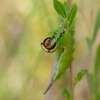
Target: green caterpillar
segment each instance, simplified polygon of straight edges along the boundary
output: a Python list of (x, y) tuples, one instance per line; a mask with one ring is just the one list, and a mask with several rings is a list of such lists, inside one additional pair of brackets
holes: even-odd
[(52, 79), (50, 84), (47, 89), (44, 93), (44, 94), (48, 91), (55, 81), (56, 81), (64, 74), (66, 70), (70, 65), (73, 59), (73, 54), (74, 50), (73, 45), (74, 43), (73, 32), (69, 33), (66, 29), (66, 31), (63, 30), (64, 28), (65, 23), (64, 22), (60, 28), (50, 32), (46, 37), (42, 40), (41, 45), (44, 50), (49, 53), (55, 52), (56, 54), (57, 65), (56, 65)]

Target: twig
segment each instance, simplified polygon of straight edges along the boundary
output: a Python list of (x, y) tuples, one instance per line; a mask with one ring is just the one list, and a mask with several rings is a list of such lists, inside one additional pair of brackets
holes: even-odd
[(73, 71), (71, 63), (70, 65), (70, 70), (69, 68), (70, 72), (70, 91), (72, 95), (72, 100), (74, 100), (74, 91), (73, 78)]
[[(70, 76), (70, 91), (72, 95), (72, 100), (74, 100), (74, 91), (73, 78), (73, 71), (72, 64), (70, 64), (70, 69), (69, 67), (70, 72), (69, 70)], [(70, 11), (70, 8), (72, 0), (67, 0), (68, 4), (68, 8)]]
[(67, 0), (68, 4), (68, 9), (70, 9), (71, 3), (72, 0)]

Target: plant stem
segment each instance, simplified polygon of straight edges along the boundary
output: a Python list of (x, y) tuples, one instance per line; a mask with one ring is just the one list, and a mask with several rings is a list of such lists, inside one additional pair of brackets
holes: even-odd
[[(70, 91), (72, 95), (72, 100), (74, 100), (74, 91), (73, 78), (73, 73), (72, 62), (70, 65), (69, 71), (70, 69), (69, 74), (70, 72)], [(68, 4), (68, 8), (70, 11), (70, 8), (72, 0), (67, 0)]]
[(69, 68), (70, 72), (70, 91), (72, 95), (72, 100), (74, 100), (74, 91), (73, 78), (73, 71), (71, 63), (70, 65), (70, 70)]
[(71, 1), (73, 0), (67, 0), (68, 4), (68, 9), (70, 9)]

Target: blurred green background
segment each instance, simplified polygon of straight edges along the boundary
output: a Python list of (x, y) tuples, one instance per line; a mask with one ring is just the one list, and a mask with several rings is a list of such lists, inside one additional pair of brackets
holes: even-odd
[[(64, 88), (65, 87), (69, 88), (69, 74), (68, 69), (62, 78), (53, 85), (49, 92), (45, 95), (43, 93), (47, 87), (51, 79), (54, 67), (53, 66), (55, 65), (54, 54), (48, 54), (43, 51), (40, 45), (41, 41), (42, 38), (51, 30), (56, 28), (60, 26), (60, 20), (59, 16), (54, 9), (53, 4), (53, 0), (0, 0), (0, 100), (64, 100), (64, 99), (61, 94), (60, 90)], [(100, 8), (100, 0), (74, 0), (78, 6), (77, 21), (76, 26), (75, 43), (75, 47), (73, 67), (74, 74), (75, 76), (79, 70), (83, 69), (87, 69), (91, 71), (92, 67), (90, 70), (89, 63), (88, 50), (85, 38), (88, 36), (91, 37), (98, 9)], [(87, 82), (86, 77), (84, 77), (80, 83), (75, 87), (75, 100), (88, 100), (89, 97), (90, 99), (90, 91)], [(99, 36), (100, 38), (100, 34), (98, 34), (97, 38), (94, 44), (93, 53), (94, 57), (95, 55), (95, 51), (100, 41)], [(62, 2), (65, 0), (59, 0)]]

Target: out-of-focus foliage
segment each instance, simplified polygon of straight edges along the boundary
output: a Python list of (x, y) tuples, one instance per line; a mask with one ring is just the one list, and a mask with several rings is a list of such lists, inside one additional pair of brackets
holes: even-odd
[(74, 84), (75, 85), (81, 80), (85, 73), (86, 75), (87, 71), (88, 70), (80, 70), (82, 71), (78, 72), (77, 76), (75, 77)]
[[(68, 70), (65, 75), (60, 81), (56, 82), (56, 85), (50, 90), (48, 94), (44, 95), (43, 94), (44, 90), (45, 90), (47, 85), (50, 81), (52, 73), (52, 67), (54, 64), (53, 55), (45, 55), (47, 54), (42, 51), (40, 44), (40, 42), (43, 36), (48, 33), (51, 29), (54, 29), (60, 25), (60, 22), (59, 17), (55, 11), (53, 7), (53, 1), (51, 0), (0, 0), (0, 100), (54, 100), (62, 100), (62, 96), (59, 91), (59, 88), (69, 87), (69, 77)], [(73, 63), (74, 71), (74, 76), (81, 69), (86, 68), (84, 69), (89, 69), (91, 72), (94, 69), (92, 63), (91, 66), (93, 67), (89, 67), (89, 60), (87, 46), (85, 40), (86, 35), (87, 37), (87, 33), (93, 33), (94, 27), (94, 19), (96, 19), (97, 12), (100, 7), (100, 0), (74, 0), (78, 6), (77, 22), (76, 29), (75, 42), (76, 40), (75, 48), (75, 52), (74, 57), (75, 59)], [(91, 96), (87, 82), (85, 78), (83, 78), (83, 79), (75, 89), (75, 99), (78, 100), (82, 100), (87, 99)], [(94, 43), (93, 53), (92, 54), (94, 58), (96, 50), (98, 43), (100, 43), (100, 39), (99, 30)], [(92, 34), (88, 34), (90, 38), (91, 36), (92, 38)], [(62, 2), (65, 0), (59, 0)], [(98, 99), (100, 96), (98, 95), (97, 96)], [(93, 12), (92, 16), (91, 12)]]
[(100, 44), (97, 49), (97, 52), (95, 62), (95, 66), (94, 64), (95, 69), (93, 70), (95, 70), (95, 74), (98, 74), (100, 69)]
[[(100, 10), (99, 10), (96, 20), (94, 28), (94, 32), (93, 35), (92, 40), (87, 38), (88, 41), (87, 42), (89, 48), (89, 52), (91, 52), (90, 55), (91, 53), (90, 58), (90, 63), (89, 61), (90, 65), (90, 68), (93, 67), (94, 69), (92, 72), (87, 74), (88, 84), (90, 88), (91, 92), (91, 94), (92, 94), (90, 98), (93, 100), (99, 100), (100, 98), (99, 83), (100, 85), (99, 78), (99, 73), (100, 69), (99, 71), (100, 67), (100, 43), (99, 43), (96, 54), (95, 60), (93, 60), (93, 57), (92, 52), (93, 54), (92, 50), (93, 44), (96, 40), (95, 40), (98, 35), (97, 36), (98, 32), (99, 28), (100, 30)], [(92, 64), (93, 66), (91, 66)]]
[(100, 28), (100, 10), (99, 10), (96, 21), (94, 28), (93, 36), (92, 41), (93, 42), (94, 42), (97, 35), (98, 31)]
[(93, 50), (92, 49), (93, 45), (96, 40), (96, 38), (98, 35), (98, 31), (100, 28), (100, 10), (99, 8), (99, 12), (98, 12), (95, 24), (94, 29), (93, 35), (92, 39), (87, 38), (87, 44), (89, 49), (90, 55), (89, 54), (90, 58), (90, 63), (89, 61), (90, 65), (90, 68), (92, 63), (93, 66), (92, 67), (94, 68), (92, 72), (87, 74), (88, 86), (89, 84), (91, 94), (92, 94), (90, 98), (93, 100), (99, 100), (100, 99), (99, 84), (100, 84), (99, 79), (99, 75), (100, 69), (99, 71), (100, 67), (100, 42), (97, 49), (96, 54), (95, 61), (93, 58), (93, 51), (92, 53)]
[(62, 94), (66, 100), (72, 100), (72, 96), (67, 89), (64, 89), (60, 92), (62, 92)]

